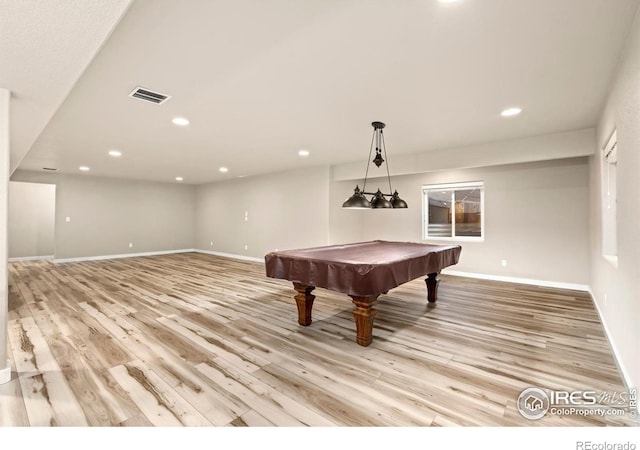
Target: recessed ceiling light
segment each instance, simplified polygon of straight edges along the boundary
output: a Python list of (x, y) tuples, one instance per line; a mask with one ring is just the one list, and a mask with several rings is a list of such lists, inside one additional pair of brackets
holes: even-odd
[(90, 170), (91, 169), (87, 166), (80, 166), (79, 169), (81, 171), (85, 171), (85, 172)]
[(310, 155), (310, 152), (308, 150), (304, 149), (298, 151), (298, 155), (302, 157), (306, 157)]
[(190, 123), (188, 119), (181, 117), (176, 117), (172, 119), (172, 123), (178, 126), (186, 126)]
[(219, 170), (220, 172), (224, 173), (228, 172), (229, 169), (228, 168), (223, 166), (224, 167), (220, 167)]
[(122, 156), (122, 152), (121, 152), (117, 150), (111, 150), (107, 153), (111, 156), (114, 157), (118, 157)]
[(441, 3), (453, 3), (459, 1), (457, 0), (437, 0)]
[(178, 181), (183, 181), (183, 177), (177, 176), (179, 177), (175, 177), (175, 180)]
[(518, 107), (512, 107), (505, 109), (501, 112), (501, 116), (506, 117), (510, 117), (515, 116), (521, 113), (522, 109)]

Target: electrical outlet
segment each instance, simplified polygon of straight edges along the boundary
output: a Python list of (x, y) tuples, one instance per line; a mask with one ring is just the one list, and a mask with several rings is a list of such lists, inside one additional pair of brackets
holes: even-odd
[(245, 221), (248, 221), (248, 211), (245, 211)]
[(502, 259), (501, 262), (502, 267), (507, 267), (507, 261), (506, 259)]
[(211, 248), (212, 246), (213, 248), (213, 244), (214, 244), (212, 240), (210, 243)]
[(248, 250), (248, 245), (243, 246), (245, 247), (245, 250)]
[(71, 217), (70, 216), (66, 216), (65, 219), (66, 222), (70, 222), (71, 221)]
[(133, 243), (129, 242), (131, 243), (128, 244), (129, 248), (133, 248)]

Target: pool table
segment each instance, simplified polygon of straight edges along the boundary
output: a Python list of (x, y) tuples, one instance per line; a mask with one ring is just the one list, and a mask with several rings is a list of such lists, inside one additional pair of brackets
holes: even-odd
[(429, 302), (436, 302), (439, 280), (437, 276), (443, 268), (457, 264), (461, 253), (461, 245), (437, 245), (408, 242), (377, 241), (272, 252), (265, 256), (266, 273), (268, 277), (292, 281), (294, 289), (297, 293), (294, 297), (298, 310), (298, 324), (305, 326), (310, 326), (313, 301), (316, 297), (310, 293), (317, 287), (324, 288), (347, 294), (355, 305), (353, 313), (356, 324), (357, 338), (358, 345), (367, 346), (372, 342), (372, 331), (376, 310), (372, 308), (379, 296), (400, 285), (426, 274), (427, 298)]

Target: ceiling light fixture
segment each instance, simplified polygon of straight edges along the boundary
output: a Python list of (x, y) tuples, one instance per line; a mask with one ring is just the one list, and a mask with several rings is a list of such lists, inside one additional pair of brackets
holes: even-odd
[(310, 155), (310, 152), (308, 150), (304, 149), (298, 151), (298, 155), (301, 157), (306, 157)]
[(512, 107), (505, 109), (501, 112), (501, 116), (506, 117), (512, 117), (517, 115), (521, 113), (522, 109), (518, 107)]
[[(361, 209), (396, 208), (407, 208), (407, 203), (399, 197), (398, 191), (393, 191), (391, 185), (388, 162), (386, 163), (387, 171), (387, 176), (390, 194), (384, 194), (378, 189), (376, 193), (366, 192), (366, 186), (370, 162), (373, 162), (378, 168), (386, 160), (381, 156), (384, 151), (384, 158), (387, 158), (386, 147), (384, 141), (383, 130), (385, 124), (381, 122), (371, 122), (374, 129), (364, 182), (362, 191), (357, 184), (354, 190), (354, 194), (345, 201), (342, 206), (344, 208)], [(371, 161), (371, 157), (374, 141), (376, 145), (376, 153), (375, 158)], [(366, 195), (372, 195), (371, 201), (367, 200)], [(390, 196), (390, 200), (385, 199)]]
[(172, 119), (172, 123), (175, 125), (184, 127), (185, 126), (189, 125), (190, 121), (188, 119), (181, 117), (176, 117)]
[(177, 176), (179, 177), (175, 177), (175, 180), (181, 182), (179, 181), (183, 181), (183, 177)]
[(81, 171), (85, 171), (85, 172), (90, 170), (91, 169), (87, 166), (80, 166), (79, 169)]
[(114, 157), (118, 157), (122, 156), (122, 152), (121, 152), (117, 150), (111, 150), (107, 153), (111, 156)]
[(224, 173), (228, 172), (229, 169), (228, 168), (223, 166), (224, 167), (220, 167), (219, 170), (220, 172)]

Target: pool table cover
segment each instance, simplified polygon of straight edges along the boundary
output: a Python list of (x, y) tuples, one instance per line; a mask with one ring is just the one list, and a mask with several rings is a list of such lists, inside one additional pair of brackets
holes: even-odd
[(409, 281), (428, 274), (440, 272), (445, 267), (457, 264), (461, 251), (461, 245), (438, 245), (407, 242), (376, 241), (273, 252), (265, 255), (266, 273), (268, 277), (288, 280), (306, 285), (324, 288), (356, 296), (376, 296)]

